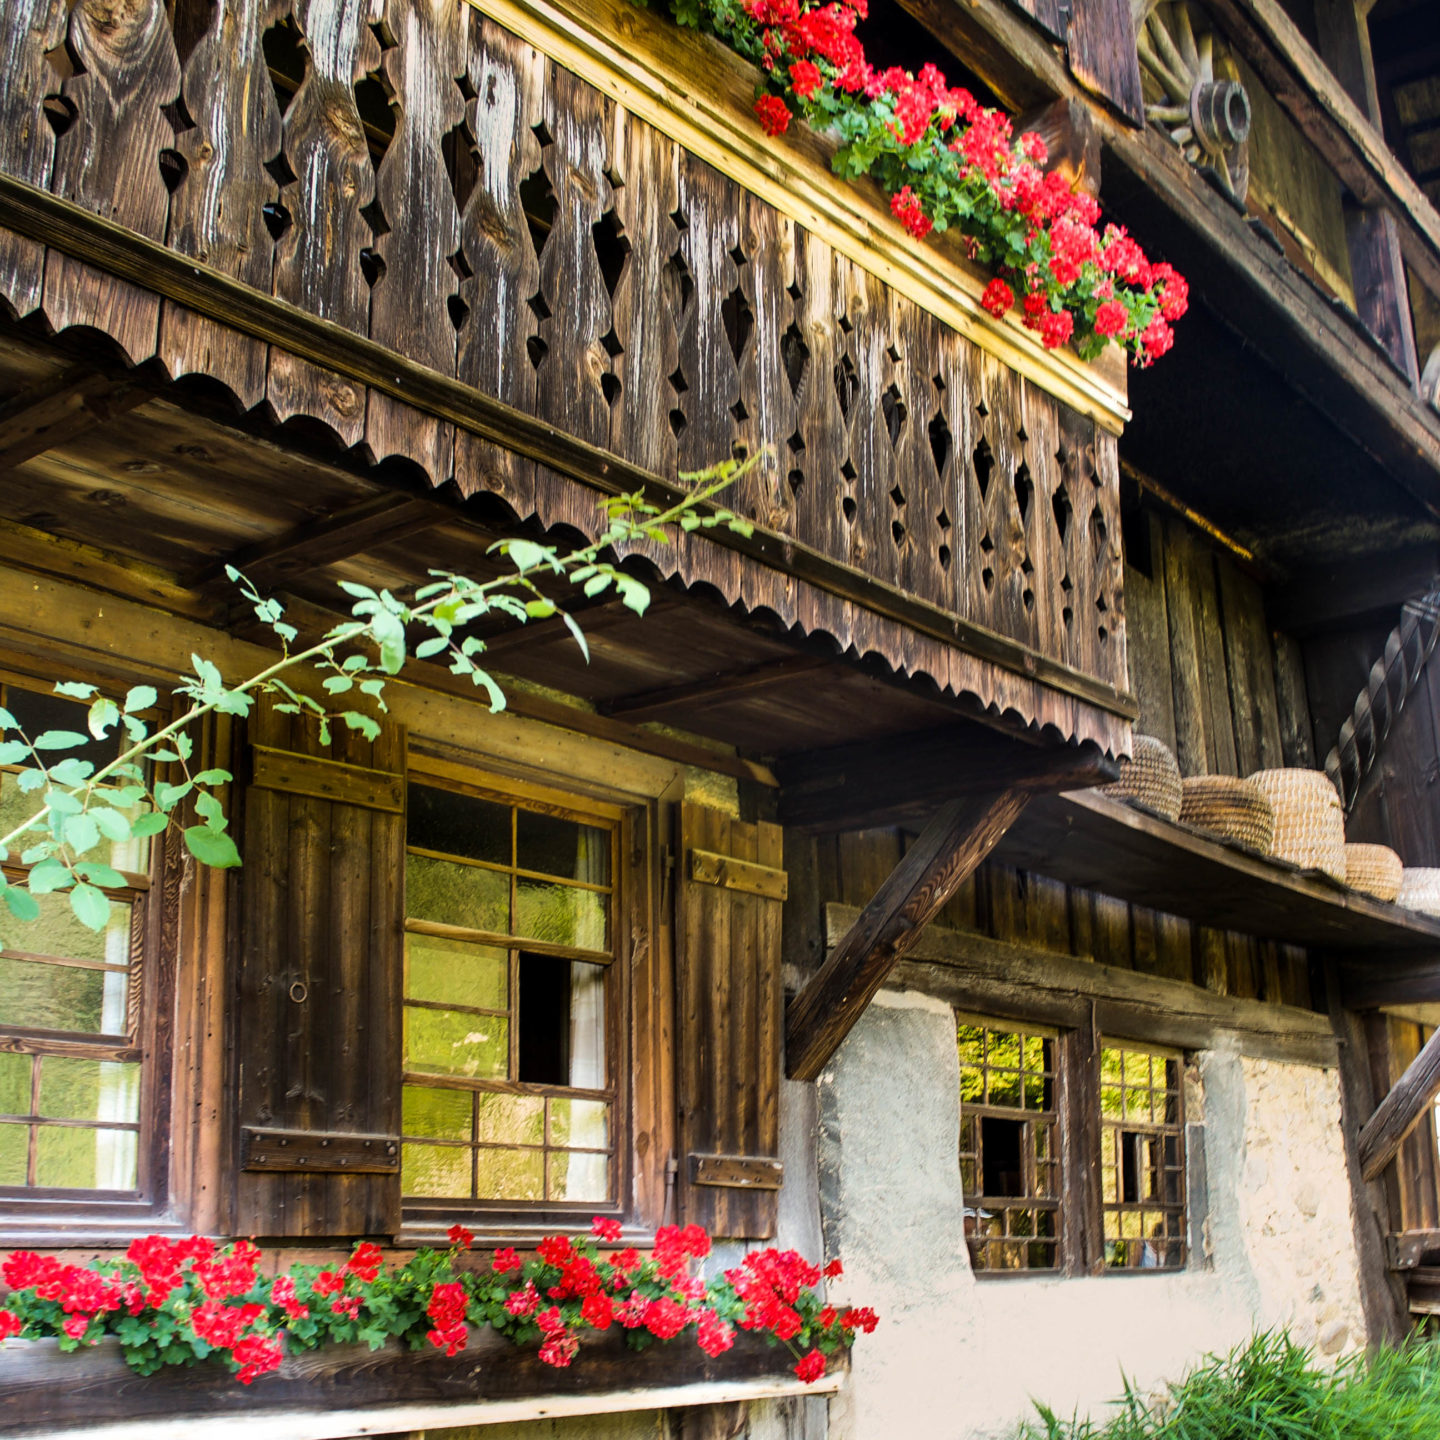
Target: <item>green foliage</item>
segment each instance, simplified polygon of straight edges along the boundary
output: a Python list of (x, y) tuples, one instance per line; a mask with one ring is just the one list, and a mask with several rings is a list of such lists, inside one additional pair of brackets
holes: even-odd
[(1262, 1333), (1224, 1357), (1210, 1357), (1159, 1400), (1146, 1400), (1127, 1379), (1116, 1413), (1102, 1421), (1076, 1417), (1066, 1422), (1039, 1404), (1040, 1425), (1023, 1427), (1024, 1440), (1235, 1440), (1430, 1440), (1440, 1433), (1440, 1343), (1416, 1339), (1401, 1348), (1383, 1348), (1370, 1355), (1356, 1355), (1328, 1369), (1283, 1333)]
[[(166, 724), (155, 716), (159, 695), (151, 686), (136, 686), (120, 701), (78, 681), (55, 684), (55, 693), (86, 704), (87, 733), (56, 729), (28, 735), (12, 714), (0, 707), (0, 765), (14, 767), (18, 791), (40, 801), (34, 813), (0, 839), (0, 858), (31, 867), (18, 879), (0, 874), (0, 915), (22, 924), (38, 917), (34, 896), (65, 891), (75, 917), (90, 929), (104, 929), (110, 908), (104, 890), (126, 884), (124, 875), (95, 857), (102, 847), (179, 828), (188, 853), (203, 865), (225, 869), (241, 864), (219, 793), (233, 778), (222, 768), (193, 769), (196, 723), (211, 713), (246, 717), (260, 694), (270, 697), (277, 712), (310, 717), (327, 746), (336, 725), (376, 739), (385, 710), (384, 685), (411, 659), (445, 659), (452, 674), (468, 677), (495, 712), (505, 707), (504, 691), (479, 661), (486, 642), (470, 628), (483, 619), (503, 618), (518, 625), (560, 615), (588, 660), (584, 634), (573, 616), (541, 587), (562, 584), (578, 588), (587, 600), (612, 590), (636, 615), (646, 612), (649, 589), (612, 558), (637, 543), (670, 544), (674, 528), (687, 533), (721, 527), (748, 537), (750, 524), (712, 501), (766, 456), (763, 450), (745, 461), (732, 460), (681, 478), (689, 487), (682, 499), (663, 508), (641, 490), (603, 500), (604, 529), (593, 543), (566, 552), (528, 539), (502, 540), (488, 552), (509, 566), (497, 578), (482, 582), (442, 570), (408, 596), (343, 580), (352, 616), (303, 649), (278, 600), (262, 596), (239, 571), (227, 566), (229, 576), (279, 642), (281, 657), (243, 682), (229, 685), (215, 662), (197, 654), (175, 688), (180, 713)], [(95, 741), (113, 741), (117, 757), (101, 765), (67, 752), (92, 746)]]

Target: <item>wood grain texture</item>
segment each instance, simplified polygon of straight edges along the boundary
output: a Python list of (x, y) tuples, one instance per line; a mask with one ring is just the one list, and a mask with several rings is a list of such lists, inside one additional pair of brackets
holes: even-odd
[(1065, 32), (1069, 69), (1082, 86), (1106, 100), (1132, 125), (1143, 126), (1145, 117), (1135, 31), (1130, 0), (1075, 0)]
[[(160, 168), (161, 151), (172, 145), (174, 133), (162, 109), (174, 101), (180, 89), (180, 69), (163, 0), (141, 0), (117, 7), (101, 0), (82, 0), (70, 12), (67, 42), (79, 63), (78, 71), (62, 83), (61, 92), (76, 118), (56, 144), (52, 191), (114, 220), (141, 235), (160, 241), (165, 236), (169, 199)], [(56, 329), (89, 324), (109, 334), (131, 364), (153, 356), (158, 339), (159, 298), (133, 284), (120, 284), (67, 256), (55, 255), (46, 262), (45, 311)]]
[(1377, 1177), (1397, 1154), (1406, 1138), (1429, 1112), (1431, 1104), (1440, 1092), (1440, 1030), (1436, 1030), (1418, 1051), (1360, 1131), (1358, 1149), (1363, 1176), (1368, 1181)]
[[(256, 82), (265, 71), (262, 35), (286, 10), (281, 0), (222, 0), (211, 8), (209, 24), (184, 61), (182, 90), (193, 124), (175, 136), (174, 147), (184, 161), (184, 174), (170, 200), (168, 243), (177, 252), (197, 258), (263, 292), (270, 292), (274, 244), (265, 222), (265, 207), (275, 202), (279, 188), (265, 166), (282, 148), (281, 115), (272, 84)], [(268, 364), (267, 346), (253, 338), (169, 303), (162, 308), (159, 357), (172, 377), (196, 372), (222, 380), (246, 410), (263, 400)]]
[[(465, 118), (465, 98), (456, 80), (466, 69), (463, 41), (466, 16), (453, 0), (385, 0), (381, 24), (391, 42), (381, 55), (381, 71), (396, 119), (395, 130), (375, 173), (375, 200), (385, 228), (376, 233), (372, 251), (382, 270), (370, 293), (369, 333), (373, 339), (443, 375), (455, 374), (457, 339), (453, 307), (459, 282), (455, 262), (460, 250), (460, 217), (442, 146)], [(365, 443), (378, 460), (398, 454), (412, 461), (437, 485), (449, 480), (454, 466), (454, 427), (390, 397), (371, 392), (367, 405)]]
[(785, 1024), (786, 1072), (791, 1079), (815, 1080), (894, 967), (914, 944), (926, 925), (988, 854), (1030, 799), (1027, 792), (1001, 787), (943, 805), (822, 966), (787, 1006)]
[[(778, 1099), (781, 1076), (781, 903), (773, 897), (694, 880), (687, 869), (680, 883), (676, 944), (679, 1137), (682, 1157), (679, 1197), (681, 1216), (725, 1237), (763, 1239), (774, 1236), (778, 1206), (774, 1188), (713, 1183), (704, 1160), (718, 1156), (755, 1161), (767, 1175), (778, 1162)], [(686, 802), (681, 811), (681, 844), (775, 872), (782, 863), (781, 828), (763, 822), (745, 824), (717, 811)]]
[[(45, 58), (64, 38), (68, 11), (65, 0), (15, 0), (0, 31), (0, 73), (6, 80), (0, 91), (0, 168), (41, 188), (49, 187), (55, 151), (55, 134), (44, 113), (43, 103), (55, 75)], [(0, 230), (0, 299), (16, 316), (27, 316), (42, 300), (45, 253), (43, 244), (7, 229)]]
[[(403, 814), (254, 785), (246, 791), (244, 900), (236, 1018), (240, 1070), (238, 1109), (241, 1125), (268, 1130), (395, 1136), (400, 1130)], [(236, 1184), (236, 1224), (241, 1234), (338, 1237), (397, 1233), (400, 1224), (397, 1175), (322, 1174), (297, 1168), (294, 1172), (244, 1171)], [(312, 726), (266, 708), (250, 720), (251, 742), (295, 754), (310, 769), (334, 755), (347, 774), (361, 767), (404, 776), (404, 733), (392, 726), (373, 745), (347, 732), (326, 753)]]
[[(368, 330), (369, 292), (360, 264), (361, 252), (371, 244), (372, 232), (361, 213), (374, 199), (374, 174), (353, 86), (380, 63), (380, 45), (368, 23), (371, 0), (297, 0), (292, 9), (309, 57), (306, 73), (284, 116), (283, 153), (293, 179), (280, 193), (290, 222), (275, 249), (274, 296), (363, 336)], [(280, 421), (301, 413), (327, 424), (347, 447), (363, 437), (366, 398), (364, 388), (280, 349), (272, 349), (266, 397)]]

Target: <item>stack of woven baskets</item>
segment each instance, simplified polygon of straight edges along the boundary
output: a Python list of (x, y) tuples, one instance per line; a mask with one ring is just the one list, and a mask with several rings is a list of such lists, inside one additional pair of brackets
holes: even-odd
[(1227, 776), (1191, 776), (1182, 782), (1183, 795), (1179, 818), (1182, 822), (1262, 855), (1269, 855), (1274, 841), (1276, 818), (1272, 805), (1260, 788), (1250, 780)]
[(1164, 743), (1150, 736), (1134, 734), (1131, 757), (1122, 757), (1119, 763), (1120, 775), (1118, 780), (1102, 788), (1102, 793), (1172, 821), (1179, 816), (1182, 797), (1181, 775), (1174, 755)]
[(1150, 736), (1135, 735), (1133, 755), (1120, 762), (1120, 779), (1104, 788), (1106, 794), (1171, 821), (1178, 821), (1264, 856), (1272, 856), (1304, 870), (1317, 871), (1374, 898), (1440, 916), (1440, 869), (1406, 868), (1397, 853), (1387, 846), (1345, 842), (1343, 805), (1333, 784), (1325, 772), (1293, 768), (1260, 770), (1246, 778), (1219, 775), (1182, 778), (1175, 757), (1164, 743)]

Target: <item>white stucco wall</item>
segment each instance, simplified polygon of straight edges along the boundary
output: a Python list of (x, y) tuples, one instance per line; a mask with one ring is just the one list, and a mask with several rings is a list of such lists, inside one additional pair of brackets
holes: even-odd
[(975, 1279), (964, 1243), (957, 1153), (959, 1082), (953, 1018), (946, 1005), (917, 995), (885, 992), (872, 1005), (819, 1081), (819, 1174), (827, 1253), (845, 1260), (841, 1299), (873, 1305), (884, 1316), (879, 1330), (856, 1345), (852, 1384), (831, 1406), (830, 1440), (893, 1440), (898, 1435), (954, 1440), (1010, 1434), (1038, 1398), (1060, 1413), (1095, 1411), (1120, 1392), (1123, 1372), (1145, 1389), (1157, 1388), (1207, 1351), (1225, 1351), (1260, 1327), (1279, 1325), (1335, 1354), (1365, 1341), (1335, 1071), (1252, 1060), (1221, 1049), (1198, 1057), (1209, 1193), (1208, 1260), (1174, 1276), (1150, 1273), (1079, 1279)]

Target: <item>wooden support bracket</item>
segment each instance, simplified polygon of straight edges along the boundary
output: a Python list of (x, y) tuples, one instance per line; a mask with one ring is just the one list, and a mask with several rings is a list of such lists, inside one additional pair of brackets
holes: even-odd
[(153, 388), (133, 376), (113, 375), (82, 365), (66, 369), (35, 384), (0, 405), (0, 473), (6, 472), (58, 445), (64, 444), (153, 397)]
[(980, 864), (1025, 807), (1030, 791), (1002, 783), (988, 790), (954, 800), (941, 807), (827, 960), (786, 1008), (787, 1072), (791, 1079), (815, 1080), (896, 964), (915, 943), (925, 926)]
[(1358, 1151), (1364, 1179), (1368, 1181), (1376, 1178), (1395, 1157), (1407, 1136), (1425, 1115), (1440, 1090), (1440, 1030), (1436, 1030), (1362, 1128), (1358, 1140)]

